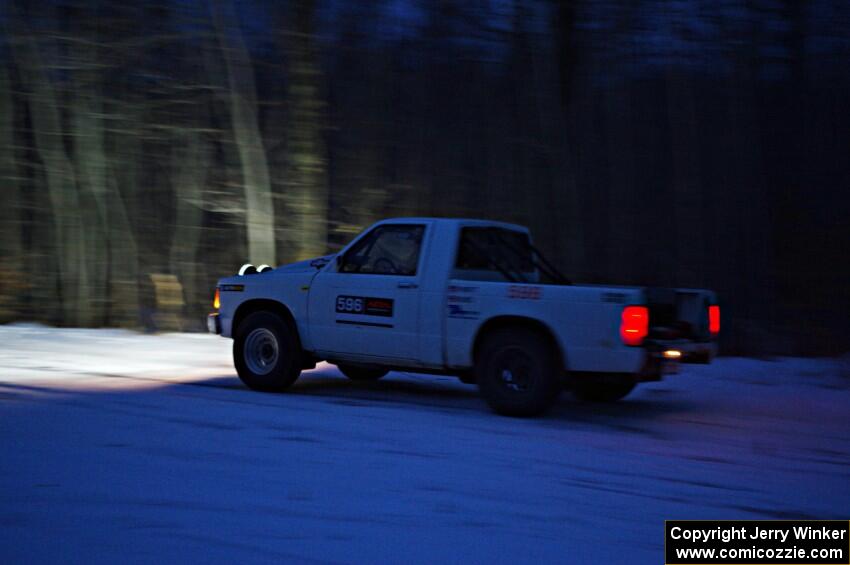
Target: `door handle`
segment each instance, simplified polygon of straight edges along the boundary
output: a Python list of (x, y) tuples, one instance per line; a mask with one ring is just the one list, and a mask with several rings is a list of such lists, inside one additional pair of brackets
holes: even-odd
[(414, 289), (418, 288), (418, 284), (410, 282), (399, 282), (397, 286), (401, 289)]

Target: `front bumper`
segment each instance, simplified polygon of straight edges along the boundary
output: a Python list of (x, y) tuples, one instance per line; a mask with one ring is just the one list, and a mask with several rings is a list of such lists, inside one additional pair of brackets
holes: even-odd
[(207, 318), (207, 326), (209, 333), (221, 335), (222, 331), (221, 326), (221, 321), (218, 313), (210, 313)]

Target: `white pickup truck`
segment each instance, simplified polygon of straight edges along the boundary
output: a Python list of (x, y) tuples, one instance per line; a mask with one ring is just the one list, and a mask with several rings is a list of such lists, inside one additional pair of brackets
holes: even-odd
[(214, 313), (207, 318), (210, 332), (233, 338), (234, 364), (241, 380), (253, 390), (281, 391), (293, 384), (301, 372), (322, 360), (336, 364), (343, 374), (354, 380), (374, 380), (394, 369), (459, 376), (462, 381), (477, 384), (484, 398), (496, 412), (511, 415), (536, 415), (549, 408), (565, 385), (582, 399), (598, 401), (622, 399), (638, 382), (656, 380), (683, 362), (709, 362), (715, 356), (720, 314), (715, 294), (709, 290), (641, 288), (571, 284), (534, 247), (526, 227), (482, 220), (423, 218), (381, 220), (363, 232), (337, 254), (275, 268), (244, 266), (238, 275), (218, 281)]

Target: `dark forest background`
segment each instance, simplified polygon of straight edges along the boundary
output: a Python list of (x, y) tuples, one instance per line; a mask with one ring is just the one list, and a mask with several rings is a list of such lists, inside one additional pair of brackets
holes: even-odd
[(215, 282), (248, 261), (275, 265), (333, 251), (374, 220), (401, 215), (471, 216), (531, 225), (537, 244), (578, 282), (709, 287), (719, 292), (724, 309), (724, 350), (728, 353), (830, 354), (848, 350), (850, 312), (848, 260), (850, 197), (850, 3), (841, 1), (407, 0), (180, 1), (6, 0), (0, 6), (0, 321), (31, 320), (70, 326), (115, 326), (157, 329), (201, 329)]

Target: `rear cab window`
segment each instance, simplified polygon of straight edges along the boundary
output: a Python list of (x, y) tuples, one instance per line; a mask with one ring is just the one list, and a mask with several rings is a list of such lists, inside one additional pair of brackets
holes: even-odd
[(491, 226), (462, 227), (453, 272), (453, 279), (501, 282), (526, 282), (535, 283), (539, 282), (539, 275), (535, 265), (534, 252), (528, 234), (524, 232)]

